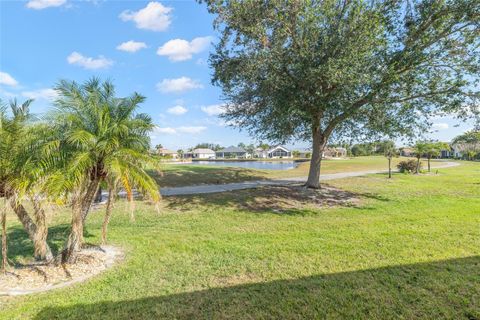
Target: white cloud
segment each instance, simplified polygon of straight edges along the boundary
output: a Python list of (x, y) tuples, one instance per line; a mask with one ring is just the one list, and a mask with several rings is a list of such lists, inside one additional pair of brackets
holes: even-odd
[(164, 79), (156, 85), (157, 89), (158, 90), (165, 93), (179, 93), (193, 89), (203, 88), (203, 85), (197, 81), (191, 79), (187, 77), (181, 77), (176, 79)]
[(147, 48), (147, 45), (143, 42), (138, 42), (131, 40), (126, 42), (125, 42), (117, 46), (116, 49), (123, 51), (130, 52), (132, 53), (144, 48)]
[(161, 56), (166, 56), (172, 61), (183, 61), (191, 59), (193, 55), (202, 51), (207, 48), (212, 38), (210, 37), (198, 37), (189, 42), (186, 40), (181, 39), (177, 39), (171, 40), (167, 42), (162, 46), (157, 49), (157, 54)]
[(14, 79), (11, 75), (5, 72), (0, 72), (0, 84), (11, 86), (16, 86), (18, 85), (18, 81)]
[(173, 8), (165, 6), (158, 2), (150, 2), (146, 7), (137, 11), (133, 11), (127, 10), (122, 12), (119, 17), (124, 21), (134, 21), (138, 29), (145, 29), (155, 31), (165, 31), (171, 23), (171, 16), (170, 14)]
[(178, 105), (173, 107), (172, 107), (167, 110), (168, 113), (176, 115), (181, 115), (185, 114), (188, 110), (188, 109), (182, 106)]
[(97, 69), (106, 68), (110, 67), (113, 63), (113, 61), (102, 56), (100, 56), (97, 58), (87, 57), (77, 52), (72, 52), (67, 58), (68, 63), (81, 66), (87, 69)]
[(203, 106), (202, 105), (201, 110), (210, 116), (216, 116), (222, 114), (225, 110), (224, 111), (224, 106), (219, 104), (214, 104), (216, 105)]
[(44, 88), (46, 89), (41, 89), (30, 91), (25, 91), (20, 94), (25, 97), (31, 99), (39, 100), (42, 99), (51, 101), (57, 98), (58, 97), (58, 93), (53, 89), (49, 88)]
[(156, 138), (156, 134), (172, 134), (170, 135), (182, 133), (193, 134), (197, 134), (202, 132), (207, 129), (207, 127), (201, 126), (183, 126), (175, 128), (169, 127), (156, 127), (154, 130), (154, 135)]
[(168, 127), (157, 127), (154, 129), (154, 133), (157, 134), (176, 134), (176, 130), (174, 128)]
[(64, 5), (66, 2), (66, 0), (30, 0), (26, 5), (26, 7), (31, 9), (40, 10), (50, 7), (58, 7)]
[(434, 123), (432, 126), (433, 129), (440, 130), (445, 130), (449, 128), (449, 125), (446, 123)]
[(184, 133), (195, 134), (200, 133), (207, 129), (207, 127), (201, 126), (181, 126), (183, 127), (179, 127), (175, 130), (180, 133)]

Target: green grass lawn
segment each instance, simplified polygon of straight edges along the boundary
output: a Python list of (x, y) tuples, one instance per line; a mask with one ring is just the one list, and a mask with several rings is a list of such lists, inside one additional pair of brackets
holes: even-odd
[[(166, 164), (162, 165), (162, 176), (152, 171), (152, 173), (161, 187), (169, 187), (204, 184), (222, 184), (242, 181), (283, 178), (292, 177), (303, 177), (308, 175), (309, 166), (309, 162), (302, 162), (297, 168), (289, 170), (258, 170), (241, 168), (204, 165), (192, 165), (184, 164), (180, 165), (172, 164)], [(388, 170), (388, 163), (386, 158), (382, 156), (373, 156), (369, 157), (360, 157), (336, 160), (326, 159), (322, 161), (322, 173), (332, 173), (371, 170)], [(407, 159), (407, 158), (393, 158), (392, 163), (393, 170), (399, 161)], [(422, 161), (425, 168), (426, 166), (426, 161)]]
[[(289, 192), (273, 192), (273, 187), (220, 194), (164, 198), (161, 214), (145, 203), (137, 202), (136, 223), (131, 223), (122, 203), (117, 204), (110, 228), (110, 242), (125, 249), (127, 257), (123, 263), (83, 284), (42, 294), (17, 297), (0, 297), (0, 318), (5, 319), (231, 319), (301, 319), (305, 318), (354, 319), (480, 319), (480, 163), (463, 162), (461, 167), (440, 169), (438, 175), (396, 175), (389, 181), (383, 174), (329, 181), (329, 187), (341, 189), (358, 198), (359, 202), (322, 208), (312, 206), (308, 199)], [(20, 261), (33, 250), (14, 218), (9, 216), (9, 233), (14, 235), (15, 247), (11, 248), (11, 260)], [(95, 212), (89, 217), (86, 240), (92, 243), (99, 243), (102, 212)], [(59, 213), (53, 217), (52, 242), (56, 246), (69, 220), (68, 213)]]

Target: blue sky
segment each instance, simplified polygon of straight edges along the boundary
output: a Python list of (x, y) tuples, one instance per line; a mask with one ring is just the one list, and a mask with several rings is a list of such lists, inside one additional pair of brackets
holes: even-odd
[[(69, 79), (81, 82), (93, 76), (113, 79), (120, 97), (136, 91), (148, 97), (140, 110), (151, 115), (158, 127), (152, 137), (153, 144), (160, 143), (171, 149), (186, 148), (201, 142), (217, 143), (225, 146), (256, 141), (244, 132), (228, 127), (217, 117), (221, 100), (221, 90), (210, 84), (211, 72), (207, 66), (208, 53), (216, 36), (212, 26), (213, 17), (209, 15), (205, 7), (193, 1), (112, 1), (92, 0), (88, 1), (54, 0), (0, 1), (0, 97), (7, 100), (16, 97), (20, 99), (37, 98), (32, 107), (34, 114), (47, 111), (55, 93), (50, 88), (60, 79)], [(472, 127), (472, 123), (462, 123), (457, 127), (458, 122), (451, 118), (434, 119), (434, 132), (429, 137), (446, 141)], [(296, 147), (307, 147), (309, 142), (301, 142)]]

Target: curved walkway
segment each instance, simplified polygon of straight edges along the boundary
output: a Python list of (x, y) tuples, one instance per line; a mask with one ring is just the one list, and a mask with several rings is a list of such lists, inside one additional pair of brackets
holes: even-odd
[[(201, 185), (180, 187), (162, 188), (160, 193), (164, 196), (187, 195), (199, 194), (214, 193), (238, 190), (253, 188), (269, 185), (285, 185), (306, 182), (307, 177), (297, 177), (295, 178), (289, 178), (270, 180), (265, 180), (249, 181), (236, 183), (209, 185)], [(345, 172), (330, 174), (322, 174), (319, 179), (322, 181), (338, 179), (361, 176), (371, 174), (387, 173), (387, 170), (370, 170), (366, 171)], [(456, 162), (449, 162), (447, 161), (438, 166), (432, 167), (432, 169), (446, 168), (461, 165)], [(391, 171), (395, 172), (398, 170), (393, 170)]]

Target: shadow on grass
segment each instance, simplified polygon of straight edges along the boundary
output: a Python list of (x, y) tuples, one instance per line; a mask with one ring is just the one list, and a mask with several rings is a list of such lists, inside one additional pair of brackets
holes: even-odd
[(178, 165), (176, 168), (163, 171), (161, 174), (153, 170), (148, 171), (149, 175), (153, 177), (159, 186), (164, 187), (171, 187), (188, 186), (206, 184), (222, 184), (245, 181), (258, 180), (262, 180), (262, 171), (255, 171), (243, 168), (229, 167), (213, 167)]
[[(25, 260), (33, 259), (34, 248), (33, 247), (33, 243), (28, 236), (24, 229), (20, 226), (10, 227), (7, 235), (8, 243), (8, 257), (13, 266), (21, 266)], [(48, 230), (48, 236), (47, 241), (54, 255), (58, 253), (68, 236), (70, 231), (70, 224), (59, 224), (61, 225), (50, 226)], [(84, 234), (85, 239), (86, 239), (92, 236), (85, 227)]]
[(434, 262), (315, 276), (296, 279), (230, 286), (164, 296), (156, 296), (124, 301), (119, 294), (117, 301), (105, 301), (89, 304), (75, 304), (60, 307), (52, 306), (44, 308), (36, 315), (35, 319), (218, 319), (397, 319), (480, 319), (480, 256)]
[(385, 202), (390, 200), (384, 197), (369, 193), (354, 193), (332, 187), (324, 183), (321, 190), (308, 189), (300, 185), (283, 185), (265, 186), (256, 188), (216, 193), (181, 196), (168, 196), (168, 206), (170, 209), (183, 210), (189, 210), (193, 206), (210, 206), (215, 205), (221, 207), (225, 207), (244, 210), (259, 213), (272, 213), (288, 215), (305, 215), (318, 213), (315, 209), (338, 207), (346, 207), (365, 208), (360, 205), (363, 199), (372, 199)]

